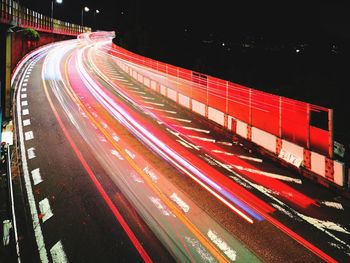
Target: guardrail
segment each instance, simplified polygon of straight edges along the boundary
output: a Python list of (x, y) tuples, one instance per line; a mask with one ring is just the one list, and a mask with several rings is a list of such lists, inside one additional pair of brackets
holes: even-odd
[[(323, 107), (275, 95), (260, 91), (210, 76), (161, 62), (133, 53), (114, 44), (110, 54), (120, 58), (119, 66), (131, 76), (153, 90), (196, 113), (201, 115), (225, 129), (238, 135), (244, 139), (253, 143), (275, 158), (286, 164), (296, 168), (304, 175), (318, 176), (318, 181), (329, 186), (342, 187), (348, 188), (347, 176), (345, 170), (345, 164), (333, 158), (333, 110)], [(143, 74), (134, 65), (140, 65), (149, 69), (167, 74), (169, 77), (173, 77), (186, 84), (178, 85), (162, 84)]]
[(22, 6), (15, 1), (11, 0), (0, 0), (0, 22), (2, 23), (25, 28), (32, 28), (44, 32), (49, 32), (57, 34), (71, 35), (75, 36), (85, 32), (90, 32), (91, 28), (78, 25), (62, 21), (46, 16)]

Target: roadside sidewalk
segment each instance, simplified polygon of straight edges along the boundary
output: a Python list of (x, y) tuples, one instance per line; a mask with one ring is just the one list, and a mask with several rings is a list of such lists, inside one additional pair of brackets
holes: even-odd
[(1, 238), (0, 243), (0, 262), (16, 262), (16, 251), (15, 244), (13, 236), (13, 230), (11, 212), (11, 205), (9, 191), (9, 187), (7, 161), (7, 146), (13, 144), (12, 120), (4, 127), (2, 127), (1, 137), (0, 156), (0, 224), (1, 222), (0, 230), (0, 234)]

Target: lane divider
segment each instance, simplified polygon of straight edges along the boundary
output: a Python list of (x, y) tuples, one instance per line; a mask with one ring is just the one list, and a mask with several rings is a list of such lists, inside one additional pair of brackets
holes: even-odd
[[(142, 169), (138, 167), (134, 160), (118, 145), (113, 138), (113, 136), (106, 131), (99, 122), (98, 123), (85, 106), (75, 94), (71, 87), (69, 88), (64, 85), (68, 93), (72, 98), (80, 107), (84, 111), (86, 115), (90, 120), (101, 132), (106, 138), (120, 154), (133, 168), (144, 180), (147, 184), (161, 199), (167, 207), (169, 207), (172, 211), (196, 237), (203, 245), (207, 249), (211, 252), (213, 256), (219, 260), (219, 262), (227, 262), (227, 259), (221, 255), (220, 251), (214, 246), (212, 244), (192, 223), (188, 218), (183, 215), (183, 214), (172, 201), (168, 199), (156, 185), (154, 185), (152, 181), (146, 173)], [(65, 73), (68, 83), (70, 83), (67, 68), (68, 70), (67, 64), (65, 67)]]
[[(34, 196), (29, 173), (26, 152), (27, 152), (29, 160), (35, 158), (34, 147), (30, 148), (26, 150), (24, 143), (23, 129), (22, 122), (22, 115), (28, 115), (30, 110), (26, 109), (22, 111), (21, 107), (20, 98), (23, 98), (19, 92), (17, 94), (17, 111), (18, 133), (19, 139), (23, 173), (29, 206), (31, 215), (34, 232), (40, 259), (42, 263), (48, 263), (49, 261), (42, 230), (39, 219), (39, 215), (37, 210), (35, 198)], [(36, 63), (38, 59), (34, 59), (29, 65), (32, 65)], [(19, 83), (21, 87), (23, 81), (23, 75)], [(28, 66), (26, 66), (24, 73), (28, 70)], [(16, 90), (20, 91), (17, 86)]]
[[(105, 191), (101, 184), (96, 177), (89, 165), (76, 145), (73, 139), (67, 130), (53, 103), (50, 95), (48, 89), (44, 76), (44, 71), (42, 71), (42, 82), (44, 90), (46, 96), (52, 111), (67, 140), (75, 154), (83, 166), (85, 170), (96, 187), (98, 191), (109, 207), (114, 215), (121, 225), (131, 241), (139, 253), (142, 258), (145, 262), (152, 262), (151, 258), (145, 250), (142, 245), (137, 238), (122, 216), (117, 208), (113, 203), (113, 202)], [(47, 57), (44, 62), (43, 69), (45, 68), (47, 61)]]

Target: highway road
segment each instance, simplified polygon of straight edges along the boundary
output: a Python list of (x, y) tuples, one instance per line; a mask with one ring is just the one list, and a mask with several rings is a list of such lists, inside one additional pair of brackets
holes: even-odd
[(111, 46), (113, 34), (107, 32), (98, 36), (86, 34), (78, 39), (61, 42), (46, 46), (27, 56), (16, 70), (13, 77), (14, 99), (14, 114), (19, 174), (15, 180), (21, 255), (23, 262), (233, 262), (344, 262), (350, 260), (350, 201), (313, 183), (259, 155), (238, 141), (233, 141), (221, 134), (197, 115), (191, 114), (137, 81), (124, 71), (122, 65), (126, 65), (165, 86), (189, 86), (187, 82), (120, 59), (114, 55)]

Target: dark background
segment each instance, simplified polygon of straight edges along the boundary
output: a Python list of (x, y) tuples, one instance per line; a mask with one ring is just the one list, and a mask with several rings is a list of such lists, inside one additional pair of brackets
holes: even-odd
[[(62, 5), (55, 4), (54, 15), (59, 19), (79, 24), (81, 20), (81, 11), (84, 5), (91, 9), (89, 13), (84, 13), (84, 24), (100, 30), (114, 30), (117, 36), (116, 41), (123, 47), (148, 57), (204, 73), (253, 88), (316, 104), (334, 109), (334, 131), (336, 140), (350, 147), (350, 142), (348, 117), (350, 114), (349, 105), (348, 85), (350, 49), (350, 9), (345, 1), (289, 1), (255, 1), (251, 0), (239, 1), (183, 1), (151, 1), (133, 0), (125, 1), (95, 0), (83, 1), (64, 0)], [(51, 1), (21, 0), (21, 4), (48, 15), (51, 13)], [(93, 14), (96, 9), (100, 9), (100, 14)]]

